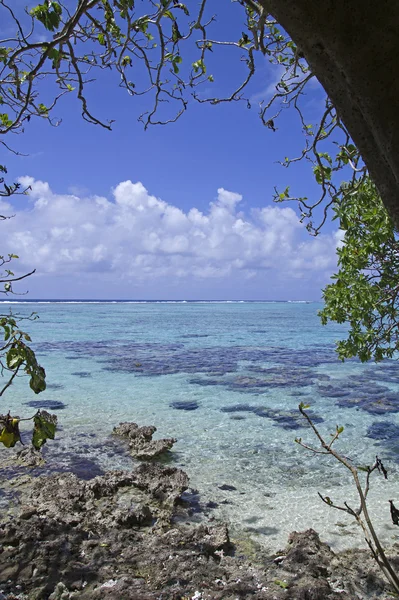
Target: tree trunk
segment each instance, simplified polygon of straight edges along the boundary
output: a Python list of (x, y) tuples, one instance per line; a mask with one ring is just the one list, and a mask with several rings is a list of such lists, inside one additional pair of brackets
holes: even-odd
[(311, 68), (333, 102), (341, 118), (359, 149), (388, 211), (399, 229), (399, 1), (393, 0), (258, 0), (288, 33), (303, 52)]

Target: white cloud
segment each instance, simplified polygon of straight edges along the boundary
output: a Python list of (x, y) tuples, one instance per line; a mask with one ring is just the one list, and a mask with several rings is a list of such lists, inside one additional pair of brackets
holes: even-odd
[[(108, 282), (124, 280), (137, 282), (180, 281), (183, 290), (187, 282), (208, 280), (253, 281), (258, 277), (263, 279), (267, 269), (269, 282), (316, 277), (324, 281), (336, 266), (335, 249), (341, 238), (336, 234), (322, 235), (315, 239), (308, 236), (293, 209), (288, 207), (267, 206), (244, 212), (240, 210), (241, 195), (221, 188), (205, 214), (194, 207), (186, 212), (149, 194), (141, 182), (122, 181), (114, 188), (112, 200), (103, 197), (53, 193), (48, 183), (24, 176), (20, 181), (31, 189), (27, 208), (17, 211), (15, 218), (2, 222), (2, 252), (16, 252), (20, 257), (20, 269), (37, 268), (39, 274), (83, 278), (87, 275), (106, 278)], [(4, 213), (9, 207), (5, 205), (0, 207)]]

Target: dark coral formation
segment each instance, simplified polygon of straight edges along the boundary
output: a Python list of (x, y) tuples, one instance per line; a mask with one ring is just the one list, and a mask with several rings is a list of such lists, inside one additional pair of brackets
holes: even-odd
[(67, 405), (60, 401), (56, 400), (44, 399), (29, 401), (24, 404), (32, 408), (40, 409), (55, 410), (61, 410), (65, 409)]
[[(279, 426), (284, 429), (290, 430), (294, 430), (307, 425), (305, 420), (297, 410), (291, 410), (293, 411), (271, 409), (264, 406), (260, 406), (244, 404), (239, 404), (222, 407), (220, 410), (226, 413), (236, 413), (249, 412), (261, 417), (268, 418), (274, 421), (274, 424)], [(308, 410), (308, 413), (312, 420), (315, 424), (322, 423), (324, 419)]]

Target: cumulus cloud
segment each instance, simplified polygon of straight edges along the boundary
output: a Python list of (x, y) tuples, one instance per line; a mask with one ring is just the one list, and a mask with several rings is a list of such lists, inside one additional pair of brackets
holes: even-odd
[[(37, 267), (40, 274), (83, 277), (87, 275), (101, 277), (147, 282), (166, 280), (181, 281), (213, 281), (226, 279), (243, 282), (266, 277), (281, 281), (292, 279), (323, 277), (331, 273), (336, 264), (335, 249), (340, 240), (336, 234), (322, 235), (315, 239), (308, 236), (291, 207), (265, 206), (245, 211), (240, 210), (242, 198), (240, 194), (220, 188), (206, 213), (193, 207), (185, 211), (150, 194), (141, 182), (123, 181), (115, 187), (110, 198), (71, 194), (58, 194), (52, 191), (48, 183), (24, 177), (20, 180), (23, 186), (31, 186), (31, 191), (27, 207), (17, 211), (15, 218), (2, 223), (2, 252), (18, 252), (22, 269)], [(3, 203), (1, 213), (15, 211)]]

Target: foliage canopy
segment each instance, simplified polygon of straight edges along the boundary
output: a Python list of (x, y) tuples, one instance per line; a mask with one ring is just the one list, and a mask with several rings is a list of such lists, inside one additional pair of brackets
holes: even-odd
[(347, 339), (339, 342), (337, 346), (339, 357), (343, 359), (358, 356), (363, 362), (372, 359), (379, 361), (385, 358), (392, 358), (399, 348), (399, 243), (395, 235), (394, 225), (381, 200), (374, 185), (370, 180), (366, 180), (357, 192), (344, 195), (340, 203), (334, 206), (335, 219), (339, 219), (344, 235), (341, 246), (337, 249), (339, 272), (332, 277), (333, 282), (324, 289), (323, 296), (326, 305), (320, 313), (323, 324), (331, 320), (340, 323), (348, 322), (350, 327)]

